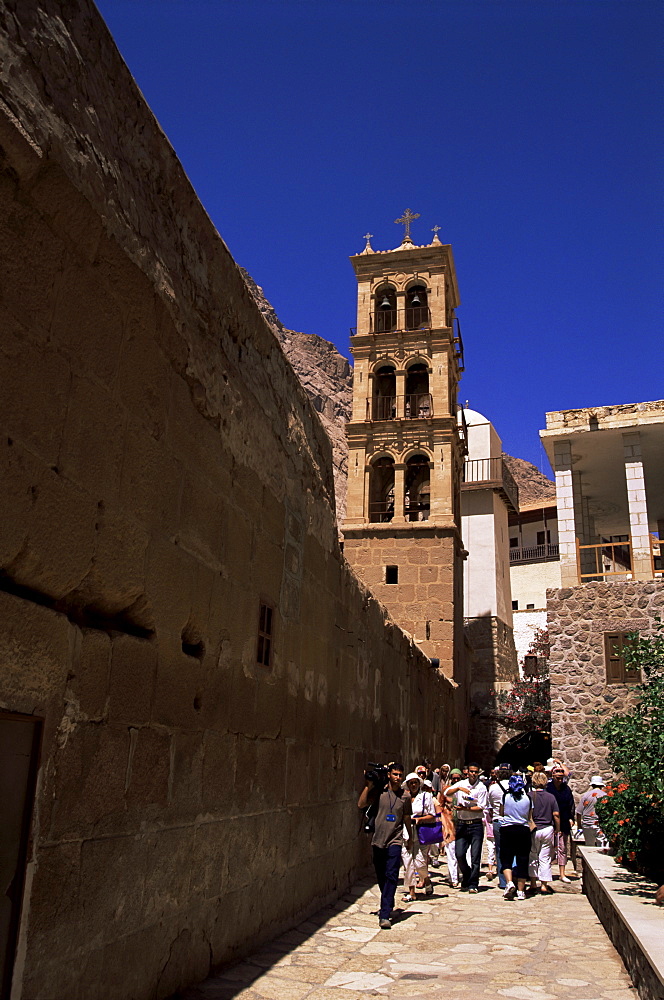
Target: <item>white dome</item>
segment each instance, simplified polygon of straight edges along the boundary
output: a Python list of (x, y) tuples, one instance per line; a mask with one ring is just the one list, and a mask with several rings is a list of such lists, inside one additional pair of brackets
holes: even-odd
[(475, 410), (467, 408), (464, 408), (464, 415), (467, 426), (472, 426), (482, 424), (489, 424), (490, 422), (487, 417)]

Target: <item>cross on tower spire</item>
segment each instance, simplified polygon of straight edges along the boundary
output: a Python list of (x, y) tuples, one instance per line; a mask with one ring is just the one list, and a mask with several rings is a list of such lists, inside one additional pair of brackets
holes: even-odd
[(410, 209), (406, 209), (402, 217), (395, 220), (395, 224), (403, 224), (405, 228), (404, 237), (404, 241), (411, 241), (410, 230), (410, 226), (411, 222), (420, 217), (420, 213), (412, 213)]

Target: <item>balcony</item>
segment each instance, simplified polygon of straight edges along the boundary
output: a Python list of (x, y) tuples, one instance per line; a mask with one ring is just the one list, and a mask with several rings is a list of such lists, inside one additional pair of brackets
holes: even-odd
[(404, 396), (380, 396), (366, 399), (366, 421), (376, 421), (402, 419), (425, 419), (433, 417), (433, 401), (430, 393), (417, 393)]
[[(370, 315), (370, 332), (375, 333), (386, 333), (398, 330), (399, 312), (395, 309), (378, 310)], [(402, 315), (406, 330), (429, 329), (431, 324), (429, 307), (424, 306), (406, 308)]]
[(605, 541), (593, 544), (581, 544), (576, 540), (578, 578), (580, 583), (593, 582), (609, 582), (611, 578), (618, 577), (629, 579), (633, 579), (633, 557), (631, 539), (626, 541)]
[(496, 490), (502, 497), (508, 506), (513, 512), (518, 513), (518, 488), (502, 457), (466, 460), (463, 469), (463, 480), (461, 486), (462, 491), (481, 488)]
[(549, 543), (540, 545), (516, 547), (510, 549), (510, 564), (514, 564), (549, 561), (553, 561), (559, 559), (559, 545)]

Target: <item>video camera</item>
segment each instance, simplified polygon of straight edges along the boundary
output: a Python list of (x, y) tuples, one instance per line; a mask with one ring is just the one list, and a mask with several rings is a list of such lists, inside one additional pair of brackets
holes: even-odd
[(375, 821), (378, 809), (378, 802), (380, 795), (384, 790), (388, 783), (388, 766), (373, 762), (369, 762), (364, 774), (367, 781), (371, 781), (373, 785), (374, 797), (372, 801), (365, 811), (365, 817), (363, 828), (366, 833), (373, 833), (375, 829)]

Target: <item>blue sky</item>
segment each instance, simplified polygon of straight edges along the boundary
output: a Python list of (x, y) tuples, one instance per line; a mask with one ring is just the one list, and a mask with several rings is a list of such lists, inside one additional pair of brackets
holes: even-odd
[(263, 288), (286, 326), (331, 340), (348, 356), (348, 329), (355, 324), (356, 283), (348, 257), (362, 249), (364, 232), (373, 232), (375, 250), (395, 247), (402, 230), (392, 222), (408, 207), (422, 215), (412, 226), (415, 243), (429, 242), (435, 223), (442, 241), (453, 244), (461, 298), (459, 313), (467, 362), (459, 396), (493, 420), (507, 450), (549, 470), (537, 437), (548, 410), (657, 399), (664, 397), (662, 262), (662, 5), (648, 0), (342, 0), (99, 0), (98, 6), (136, 80), (182, 162), (204, 206), (235, 257)]

